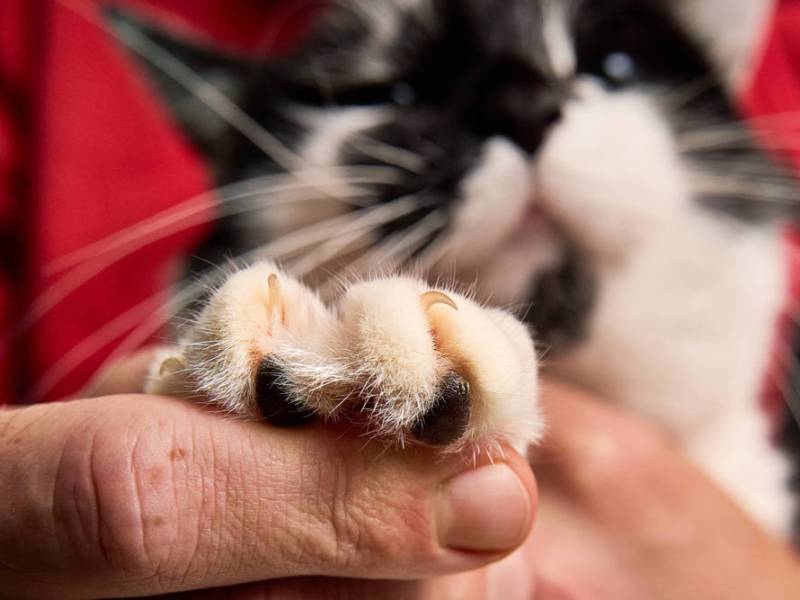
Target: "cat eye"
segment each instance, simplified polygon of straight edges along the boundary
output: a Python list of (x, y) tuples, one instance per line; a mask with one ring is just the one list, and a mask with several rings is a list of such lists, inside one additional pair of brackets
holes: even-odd
[(602, 73), (608, 81), (618, 84), (622, 84), (632, 81), (636, 75), (636, 65), (634, 60), (631, 55), (626, 52), (620, 51), (610, 52), (603, 60), (602, 67)]
[(403, 107), (408, 107), (412, 106), (416, 103), (417, 97), (416, 91), (414, 89), (408, 82), (398, 82), (393, 85), (391, 89), (391, 98), (394, 104)]
[[(387, 82), (369, 83), (351, 86), (333, 90), (332, 96), (336, 104), (344, 106), (374, 106), (392, 104), (402, 107), (410, 107), (416, 104), (418, 100), (417, 90), (409, 83), (405, 81)], [(309, 104), (324, 105), (331, 100), (322, 96), (318, 90), (306, 88), (293, 90), (293, 99)]]

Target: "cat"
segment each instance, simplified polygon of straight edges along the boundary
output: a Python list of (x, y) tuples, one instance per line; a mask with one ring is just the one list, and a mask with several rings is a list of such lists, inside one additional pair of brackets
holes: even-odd
[(780, 168), (762, 151), (734, 110), (731, 96), (747, 50), (742, 25), (724, 27), (729, 38), (720, 42), (715, 19), (753, 23), (764, 16), (769, 3), (642, 0), (353, 0), (328, 7), (300, 48), (283, 58), (233, 57), (165, 36), (124, 13), (111, 16), (122, 38), (151, 64), (177, 56), (190, 71), (161, 66), (154, 73), (188, 133), (209, 158), (220, 183), (251, 197), (269, 182), (269, 191), (222, 220), (203, 257), (217, 262), (224, 253), (252, 258), (251, 264), (213, 278), (213, 290), (154, 363), (148, 389), (153, 392), (202, 397), (232, 413), (289, 424), (319, 416), (361, 423), (369, 434), (402, 444), (423, 443), (449, 451), (494, 450), (503, 442), (523, 450), (540, 439), (546, 421), (537, 404), (538, 370), (572, 381), (653, 421), (768, 530), (788, 537), (796, 502), (788, 487), (791, 463), (773, 444), (758, 398), (787, 284), (781, 240), (782, 226), (796, 214), (796, 196)]

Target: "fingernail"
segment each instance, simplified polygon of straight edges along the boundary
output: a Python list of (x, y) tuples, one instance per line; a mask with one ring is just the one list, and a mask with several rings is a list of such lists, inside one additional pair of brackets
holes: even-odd
[(506, 551), (514, 548), (522, 542), (529, 530), (531, 518), (531, 500), (524, 486), (512, 470), (505, 463), (482, 467), (459, 475), (444, 485), (438, 508), (438, 531), (442, 545), (454, 549), (481, 551)]

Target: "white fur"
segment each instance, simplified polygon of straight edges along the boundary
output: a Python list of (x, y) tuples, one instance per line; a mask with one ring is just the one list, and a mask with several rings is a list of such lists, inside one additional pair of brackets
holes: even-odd
[[(526, 157), (517, 147), (505, 138), (496, 137), (485, 142), (480, 163), (462, 180), (460, 194), (462, 201), (454, 217), (453, 233), (449, 241), (453, 251), (448, 257), (453, 260), (457, 257), (460, 264), (467, 266), (473, 264), (501, 245), (508, 232), (522, 219), (530, 196), (530, 175)], [(502, 210), (492, 211), (493, 206)]]
[(243, 223), (249, 245), (254, 247), (320, 221), (340, 215), (349, 209), (349, 202), (336, 200), (337, 198), (348, 199), (357, 197), (359, 189), (348, 182), (345, 174), (330, 169), (339, 165), (338, 157), (343, 144), (355, 134), (383, 122), (387, 115), (379, 108), (331, 108), (321, 110), (296, 111), (295, 117), (306, 125), (311, 132), (297, 151), (302, 161), (293, 177), (309, 185), (292, 192), (283, 192), (281, 204), (272, 206), (267, 210), (254, 213)]
[[(262, 359), (287, 342), (312, 347), (319, 344), (328, 334), (334, 318), (314, 293), (284, 274), (272, 263), (259, 263), (249, 268), (236, 272), (213, 294), (206, 305), (183, 335), (177, 348), (156, 357), (157, 368), (152, 371), (148, 391), (158, 393), (182, 391), (182, 395), (202, 395), (225, 410), (253, 418), (258, 415), (254, 394), (255, 375)], [(275, 304), (270, 301), (269, 277), (278, 273), (281, 303)], [(183, 366), (180, 370), (173, 367), (176, 362)], [(287, 305), (293, 309), (284, 310)]]
[[(282, 383), (295, 403), (329, 419), (358, 417), (371, 433), (404, 443), (411, 428), (432, 408), (438, 385), (449, 372), (457, 372), (469, 381), (472, 418), (463, 437), (450, 446), (452, 451), (467, 445), (489, 449), (506, 440), (522, 450), (540, 437), (543, 422), (537, 406), (537, 370), (532, 342), (524, 326), (508, 313), (497, 309), (485, 309), (454, 291), (444, 292), (458, 308), (437, 304), (426, 308), (421, 296), (431, 288), (413, 278), (383, 278), (351, 285), (333, 309), (324, 306), (315, 294), (270, 263), (258, 263), (233, 275), (213, 295), (177, 347), (159, 353), (148, 384), (148, 392), (203, 396), (229, 412), (252, 418), (260, 417), (255, 395), (256, 374), (263, 360), (269, 358), (283, 369)], [(277, 276), (278, 302), (268, 284), (271, 276)]]
[(478, 273), (481, 288), (492, 303), (502, 305), (519, 301), (527, 291), (533, 276), (556, 263), (563, 253), (560, 242), (546, 222), (531, 226), (527, 221), (527, 212), (539, 202), (535, 190), (535, 174), (527, 158), (518, 148), (505, 138), (497, 137), (486, 141), (480, 161), (465, 178), (460, 189), (460, 205), (453, 219), (453, 230), (443, 245), (444, 249), (439, 255), (434, 269), (443, 274), (454, 272), (467, 282)]
[[(768, 424), (757, 403), (786, 283), (778, 229), (753, 228), (705, 211), (693, 199), (689, 171), (677, 158), (677, 151), (655, 103), (644, 94), (591, 94), (567, 107), (565, 117), (542, 149), (536, 168), (541, 203), (554, 222), (568, 230), (589, 250), (600, 288), (586, 338), (574, 352), (549, 363), (546, 367), (656, 421), (679, 440), (687, 452), (772, 531), (787, 535), (793, 504), (786, 488), (790, 468), (784, 456), (770, 446)], [(485, 295), (494, 292), (488, 283), (507, 276), (508, 263), (488, 260), (479, 282)], [(485, 208), (483, 219), (507, 209), (496, 204)], [(529, 267), (542, 259), (530, 254)]]
[[(525, 302), (532, 276), (560, 257), (559, 230), (568, 231), (590, 257), (589, 265), (599, 282), (598, 296), (585, 338), (574, 352), (546, 363), (545, 367), (657, 422), (678, 439), (688, 453), (770, 530), (787, 535), (793, 504), (786, 487), (790, 464), (770, 443), (768, 423), (759, 408), (758, 397), (786, 284), (778, 229), (750, 227), (702, 208), (693, 196), (691, 169), (683, 164), (657, 102), (648, 94), (635, 92), (608, 94), (589, 82), (578, 81), (582, 93), (565, 110), (564, 120), (553, 131), (534, 165), (522, 164), (501, 152), (487, 152), (464, 186), (464, 206), (457, 218), (451, 254), (467, 258), (481, 295), (503, 302)], [(508, 225), (507, 215), (519, 215), (519, 199), (525, 197), (529, 205), (542, 208), (552, 224)], [(521, 178), (530, 178), (527, 195), (516, 190)], [(504, 155), (503, 168), (491, 166)], [(472, 223), (483, 223), (481, 235)], [(488, 352), (483, 360), (494, 362)]]
[(677, 219), (692, 203), (687, 183), (677, 157), (677, 148), (665, 121), (648, 95), (638, 92), (599, 95), (585, 100), (574, 101), (565, 105), (563, 122), (555, 128), (540, 153), (540, 158), (536, 167), (539, 180), (539, 200), (556, 221), (567, 228), (594, 256), (606, 262), (620, 260), (631, 254), (656, 231), (672, 231)]

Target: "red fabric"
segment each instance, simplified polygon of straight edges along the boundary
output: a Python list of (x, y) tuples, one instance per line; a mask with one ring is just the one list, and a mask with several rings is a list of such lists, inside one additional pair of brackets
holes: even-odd
[[(766, 143), (774, 145), (775, 151), (782, 156), (800, 173), (800, 0), (779, 0), (762, 48), (760, 60), (744, 96), (743, 103), (746, 114), (754, 119), (757, 129), (767, 130)], [(786, 254), (789, 290), (785, 316), (779, 324), (773, 356), (773, 364), (765, 385), (764, 399), (767, 410), (774, 415), (785, 411), (783, 394), (788, 372), (792, 364), (787, 358), (788, 345), (792, 343), (793, 319), (798, 313), (798, 302), (800, 298), (800, 231), (791, 228), (786, 235)]]
[[(206, 232), (205, 222), (213, 215), (213, 202), (202, 197), (194, 203), (194, 226), (165, 235), (158, 243), (144, 244), (122, 259), (120, 249), (107, 251), (125, 240), (124, 231), (164, 211), (182, 211), (182, 203), (199, 195), (210, 186), (203, 164), (173, 128), (154, 94), (118, 43), (98, 23), (98, 0), (1, 0), (0, 5), (0, 359), (0, 402), (53, 400), (74, 394), (117, 348), (128, 350), (152, 337), (153, 326), (130, 337), (139, 324), (156, 323), (164, 311), (165, 288), (180, 261)], [(253, 52), (283, 52), (294, 43), (321, 2), (312, 0), (128, 0), (124, 3), (230, 48)], [(800, 109), (800, 1), (781, 1), (761, 61), (744, 103), (750, 115), (766, 115)], [(789, 255), (795, 297), (800, 297), (800, 259), (794, 250)], [(85, 257), (72, 254), (88, 247), (92, 252)], [(800, 169), (800, 151), (792, 156)]]
[(292, 1), (270, 0), (194, 0), (190, 2), (183, 0), (127, 0), (126, 5), (146, 10), (154, 16), (162, 18), (174, 27), (185, 26), (191, 33), (207, 36), (219, 44), (231, 48), (251, 52), (257, 51), (269, 55), (280, 54), (291, 48), (296, 42), (299, 35), (306, 30), (310, 20), (321, 6), (325, 6), (325, 0), (296, 0)]
[[(0, 276), (0, 402), (56, 400), (74, 394), (109, 357), (142, 344), (154, 336), (165, 310), (166, 289), (180, 262), (203, 235), (213, 214), (213, 202), (200, 194), (211, 187), (204, 166), (173, 127), (146, 81), (140, 77), (132, 60), (103, 26), (98, 14), (100, 2), (93, 0), (2, 0), (0, 8)], [(159, 15), (169, 14), (172, 20), (236, 48), (262, 52), (283, 52), (304, 25), (306, 8), (320, 2), (251, 2), (226, 0), (132, 0), (129, 4), (143, 10), (157, 8)], [(195, 197), (192, 215), (179, 221), (195, 225), (170, 231), (156, 242), (138, 245), (128, 235), (149, 218), (182, 209)]]

